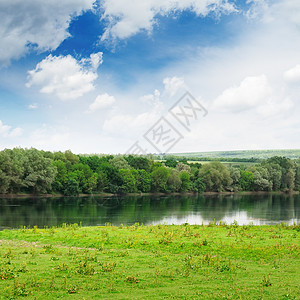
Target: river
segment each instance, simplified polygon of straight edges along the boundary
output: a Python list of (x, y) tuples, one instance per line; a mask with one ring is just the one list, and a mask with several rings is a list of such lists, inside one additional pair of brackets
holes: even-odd
[(87, 197), (59, 198), (24, 198), (8, 199), (0, 198), (0, 229), (38, 226), (43, 227), (59, 226), (63, 223), (77, 223), (86, 226), (104, 225), (108, 223), (115, 225), (130, 225), (136, 223), (145, 224), (180, 224), (184, 223), (195, 224), (206, 224), (223, 221), (230, 224), (236, 221), (239, 225), (248, 224), (258, 225), (269, 224), (277, 224), (283, 222), (288, 224), (299, 223), (300, 219), (300, 195), (273, 194), (257, 195), (214, 195), (140, 196), (108, 197), (99, 197), (91, 196)]

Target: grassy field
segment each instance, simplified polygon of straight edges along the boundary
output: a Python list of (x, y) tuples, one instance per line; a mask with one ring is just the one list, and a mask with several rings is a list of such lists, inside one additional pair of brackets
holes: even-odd
[(223, 151), (201, 152), (178, 153), (171, 153), (168, 155), (172, 155), (180, 157), (180, 156), (188, 158), (193, 156), (193, 158), (198, 157), (201, 161), (201, 157), (210, 158), (229, 158), (241, 159), (245, 158), (248, 159), (252, 158), (265, 159), (275, 156), (282, 156), (293, 159), (300, 158), (300, 149), (288, 149), (286, 150), (251, 150), (229, 151)]
[[(245, 166), (247, 167), (257, 164), (257, 162), (233, 162), (221, 161), (221, 163), (227, 166)], [(194, 160), (192, 161), (186, 161), (190, 164), (196, 163), (205, 164), (211, 163), (213, 161), (204, 161), (198, 160)]]
[(0, 232), (0, 299), (16, 299), (25, 297), (29, 299), (53, 299), (57, 298), (76, 299), (285, 299), (299, 299), (300, 291), (300, 261), (299, 257), (300, 237), (300, 225), (289, 226), (282, 224), (278, 226), (243, 226), (220, 224), (212, 224), (207, 226), (193, 225), (172, 225), (142, 226), (138, 225), (114, 227), (109, 225), (101, 227), (81, 227), (75, 224), (63, 226), (59, 228), (6, 230)]

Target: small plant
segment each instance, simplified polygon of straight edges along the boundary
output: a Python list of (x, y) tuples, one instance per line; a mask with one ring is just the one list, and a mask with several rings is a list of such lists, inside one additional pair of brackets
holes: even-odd
[(58, 265), (57, 264), (56, 269), (57, 269), (61, 271), (65, 271), (68, 270), (69, 266), (67, 264), (63, 263)]
[(86, 261), (82, 262), (80, 262), (77, 268), (77, 272), (78, 274), (87, 275), (94, 275), (96, 273), (94, 267)]
[(14, 295), (17, 296), (28, 296), (29, 294), (29, 292), (27, 288), (26, 287), (26, 283), (20, 284), (17, 278), (15, 278), (14, 284), (13, 289), (14, 287)]
[(206, 239), (202, 241), (202, 244), (203, 246), (207, 246), (208, 245), (208, 241)]
[(4, 254), (4, 256), (2, 257), (10, 259), (13, 258), (13, 253), (11, 249), (7, 249), (9, 250)]
[(29, 271), (27, 267), (27, 266), (26, 262), (23, 262), (21, 268), (16, 271), (19, 272), (25, 273)]
[(102, 272), (112, 272), (116, 266), (116, 264), (114, 263), (103, 263), (102, 265), (101, 263)]
[(271, 286), (272, 284), (270, 280), (270, 276), (269, 273), (267, 277), (265, 274), (262, 280), (261, 285), (267, 287)]
[(138, 283), (139, 281), (136, 277), (132, 276), (128, 276), (126, 279), (126, 282), (131, 283)]
[(3, 280), (11, 279), (15, 278), (15, 275), (12, 269), (8, 268), (4, 268), (3, 266), (0, 266), (0, 279)]
[(53, 246), (51, 245), (46, 245), (42, 248), (45, 249), (45, 253), (53, 253), (54, 251)]
[(74, 285), (70, 285), (67, 289), (67, 291), (69, 294), (73, 294), (78, 292), (80, 288)]

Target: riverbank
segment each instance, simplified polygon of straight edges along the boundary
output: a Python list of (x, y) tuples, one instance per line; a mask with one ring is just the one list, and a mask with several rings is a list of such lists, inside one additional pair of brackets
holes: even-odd
[(275, 299), (296, 299), (300, 293), (300, 259), (299, 255), (300, 243), (300, 227), (282, 224), (278, 226), (246, 226), (226, 225), (193, 226), (188, 224), (177, 226), (173, 225), (141, 226), (137, 224), (124, 227), (103, 226), (99, 227), (81, 227), (75, 224), (58, 228), (40, 229), (36, 227), (32, 229), (6, 230), (0, 232), (0, 255), (1, 259), (0, 278), (1, 299), (27, 297), (39, 299), (51, 299), (59, 297), (70, 299), (90, 299), (95, 298), (112, 299), (164, 299), (168, 298), (201, 299)]
[(128, 196), (174, 196), (179, 195), (177, 196), (188, 195), (245, 195), (269, 195), (284, 194), (299, 195), (300, 193), (299, 191), (292, 191), (288, 192), (280, 191), (270, 191), (272, 192), (264, 191), (240, 191), (236, 192), (207, 192), (197, 193), (193, 192), (161, 193), (137, 193), (117, 194), (107, 193), (85, 194), (80, 194), (76, 196), (67, 196), (58, 193), (54, 194), (31, 194), (27, 193), (13, 194), (0, 194), (0, 198), (56, 198), (67, 197), (65, 198), (76, 197), (88, 197), (92, 196), (99, 197), (105, 197)]

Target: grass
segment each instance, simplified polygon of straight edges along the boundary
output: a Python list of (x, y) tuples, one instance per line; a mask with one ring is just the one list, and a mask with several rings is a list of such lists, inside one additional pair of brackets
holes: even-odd
[(288, 158), (295, 159), (300, 158), (300, 149), (285, 149), (277, 150), (273, 149), (275, 150), (250, 150), (228, 151), (222, 151), (200, 152), (178, 153), (170, 153), (169, 155), (188, 157), (199, 157), (201, 161), (201, 157), (210, 158), (249, 158), (247, 159), (253, 158), (266, 159), (275, 156), (283, 156)]
[[(220, 161), (220, 163), (221, 163), (228, 166), (246, 166), (246, 167), (255, 165), (256, 164), (258, 163), (256, 162), (236, 162), (224, 161)], [(203, 165), (203, 164), (207, 164), (213, 162), (211, 161), (207, 161), (195, 160), (189, 161), (190, 160), (186, 161), (190, 164), (192, 164), (199, 163)]]
[(56, 298), (73, 299), (250, 299), (299, 299), (300, 291), (300, 266), (299, 262), (300, 232), (300, 225), (288, 226), (284, 224), (276, 226), (239, 226), (235, 224), (227, 225), (223, 223), (205, 226), (184, 224), (185, 225), (167, 225), (147, 226), (139, 225), (114, 227), (109, 225), (98, 227), (81, 227), (76, 224), (44, 229), (35, 227), (30, 229), (6, 230), (0, 232), (0, 299), (17, 299), (25, 297), (29, 299), (52, 299)]

